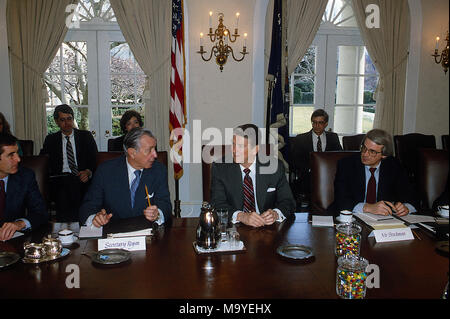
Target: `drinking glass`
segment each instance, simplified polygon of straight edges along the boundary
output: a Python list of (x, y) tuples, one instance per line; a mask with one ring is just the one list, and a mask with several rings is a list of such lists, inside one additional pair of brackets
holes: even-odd
[(217, 209), (217, 212), (216, 210), (219, 219), (221, 235), (222, 236), (222, 240), (226, 240), (227, 236), (228, 215), (228, 211), (225, 209)]

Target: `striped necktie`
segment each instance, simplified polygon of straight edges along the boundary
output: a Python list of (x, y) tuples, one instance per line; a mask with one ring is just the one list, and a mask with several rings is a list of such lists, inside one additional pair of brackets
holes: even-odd
[(66, 145), (66, 153), (69, 167), (72, 173), (72, 174), (77, 175), (79, 171), (78, 170), (77, 166), (75, 163), (74, 155), (72, 146), (70, 140), (69, 136), (65, 136), (67, 142)]
[(322, 152), (322, 143), (320, 137), (321, 136), (318, 136), (317, 147), (317, 152)]
[(251, 177), (249, 175), (250, 171), (251, 170), (247, 168), (243, 170), (245, 174), (243, 186), (244, 194), (244, 212), (254, 212), (256, 211), (255, 206), (255, 201), (253, 185)]
[(132, 182), (130, 188), (131, 200), (131, 204), (132, 208), (134, 208), (135, 198), (135, 194), (139, 184), (141, 175), (141, 171), (140, 170), (136, 170), (134, 171), (135, 177)]

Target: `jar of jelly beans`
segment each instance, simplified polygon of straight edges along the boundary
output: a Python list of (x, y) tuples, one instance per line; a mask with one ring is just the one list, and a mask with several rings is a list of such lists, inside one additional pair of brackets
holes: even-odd
[(353, 223), (346, 223), (344, 224), (338, 224), (336, 227), (336, 248), (335, 252), (338, 257), (348, 254), (351, 255), (359, 256), (360, 252), (361, 238), (361, 232), (362, 228), (358, 225)]
[(349, 255), (345, 255), (338, 258), (338, 264), (336, 276), (336, 291), (338, 296), (345, 299), (361, 299), (365, 298), (366, 292), (366, 281), (367, 275), (365, 270), (369, 263), (367, 260), (359, 256)]

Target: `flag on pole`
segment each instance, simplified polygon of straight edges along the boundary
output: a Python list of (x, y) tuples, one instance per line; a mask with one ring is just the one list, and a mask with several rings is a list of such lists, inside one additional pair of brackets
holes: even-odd
[(172, 32), (171, 67), (172, 67), (170, 88), (171, 96), (171, 102), (169, 123), (170, 133), (170, 143), (171, 149), (175, 152), (177, 156), (173, 157), (174, 169), (174, 177), (177, 181), (183, 174), (183, 168), (181, 160), (182, 156), (183, 132), (186, 122), (185, 91), (185, 67), (184, 44), (184, 30), (183, 7), (183, 0), (172, 0)]
[(284, 67), (283, 58), (282, 27), (283, 23), (282, 8), (282, 0), (275, 0), (274, 4), (272, 36), (270, 56), (268, 70), (268, 74), (272, 74), (276, 80), (272, 95), (272, 106), (270, 116), (270, 128), (278, 128), (278, 139), (279, 156), (282, 161), (288, 166), (289, 160), (289, 104), (288, 100), (285, 100), (283, 94), (283, 85), (287, 82), (283, 78), (282, 68)]

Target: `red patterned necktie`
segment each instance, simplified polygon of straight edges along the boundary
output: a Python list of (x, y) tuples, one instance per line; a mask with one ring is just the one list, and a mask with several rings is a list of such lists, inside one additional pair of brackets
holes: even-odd
[(244, 212), (254, 212), (256, 211), (255, 206), (255, 200), (253, 186), (252, 180), (250, 176), (249, 177), (250, 169), (247, 168), (243, 170), (245, 174), (243, 186), (244, 196)]
[(370, 168), (369, 171), (370, 169), (371, 176), (368, 182), (367, 189), (366, 199), (366, 203), (372, 204), (376, 202), (376, 182), (375, 178), (374, 173), (376, 170), (376, 168)]
[(4, 213), (4, 212), (6, 201), (5, 184), (3, 180), (0, 180), (0, 220), (2, 220)]

